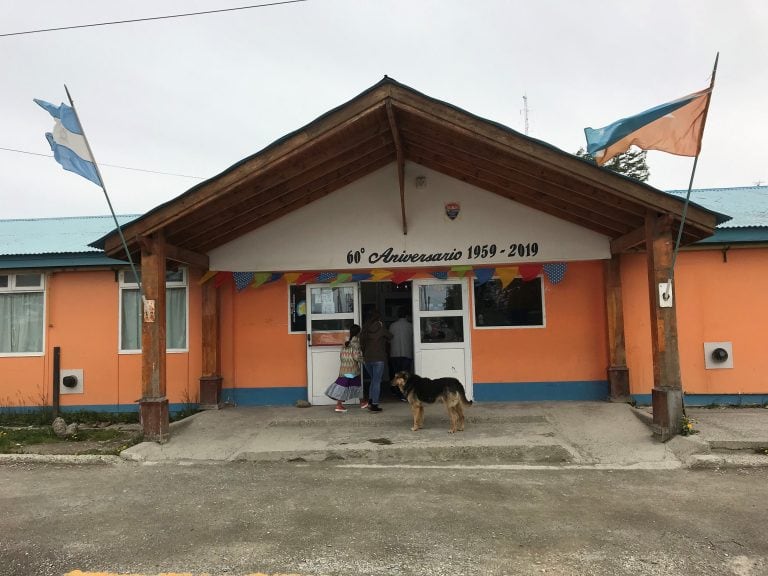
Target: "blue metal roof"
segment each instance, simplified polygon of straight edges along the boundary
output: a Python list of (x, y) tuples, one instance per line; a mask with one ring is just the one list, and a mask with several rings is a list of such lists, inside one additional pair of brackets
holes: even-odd
[[(101, 250), (90, 247), (89, 243), (115, 229), (115, 223), (112, 216), (92, 216), (88, 217), (75, 217), (5, 220), (0, 220), (0, 256), (44, 255), (59, 254), (101, 253)], [(116, 217), (121, 226), (135, 219), (140, 215), (123, 215)]]
[[(768, 186), (753, 186), (751, 187), (717, 188), (707, 189), (692, 189), (690, 197), (690, 201), (711, 210), (729, 215), (732, 219), (718, 225), (714, 235), (699, 242), (696, 244), (768, 242)], [(670, 190), (669, 194), (684, 198), (688, 190)]]

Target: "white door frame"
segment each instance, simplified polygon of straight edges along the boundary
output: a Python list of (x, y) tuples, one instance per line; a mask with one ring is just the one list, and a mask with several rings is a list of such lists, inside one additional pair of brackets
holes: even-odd
[[(351, 320), (351, 323), (360, 324), (359, 296), (359, 282), (332, 284), (307, 284), (307, 339), (307, 376), (308, 400), (314, 405), (333, 405), (335, 401), (325, 396), (324, 391), (338, 376), (340, 351), (349, 334), (348, 328), (321, 330), (314, 329), (312, 321), (335, 320)], [(333, 290), (338, 288), (351, 288), (353, 297), (352, 311), (336, 312), (336, 302), (332, 301)], [(322, 298), (332, 298), (326, 301)]]
[[(412, 305), (414, 337), (414, 369), (416, 373), (421, 375), (424, 364), (424, 355), (434, 350), (463, 350), (464, 362), (464, 370), (457, 375), (464, 385), (467, 397), (471, 399), (473, 395), (471, 335), (471, 325), (469, 321), (470, 306), (469, 295), (469, 278), (451, 278), (446, 280), (432, 279), (413, 279), (412, 284)], [(421, 318), (438, 318), (448, 316), (462, 317), (463, 342), (422, 342), (421, 335)], [(462, 306), (460, 310), (423, 310), (420, 301), (420, 287), (432, 285), (450, 285), (459, 283), (461, 287)], [(450, 372), (438, 376), (451, 376)]]

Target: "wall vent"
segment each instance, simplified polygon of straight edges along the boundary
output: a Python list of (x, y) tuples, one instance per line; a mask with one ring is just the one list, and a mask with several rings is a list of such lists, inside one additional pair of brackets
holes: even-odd
[(732, 342), (704, 342), (704, 360), (706, 369), (722, 369), (733, 368), (733, 357)]
[(84, 369), (69, 369), (67, 370), (60, 370), (59, 390), (61, 394), (82, 394), (84, 391), (83, 387), (84, 383), (83, 375)]

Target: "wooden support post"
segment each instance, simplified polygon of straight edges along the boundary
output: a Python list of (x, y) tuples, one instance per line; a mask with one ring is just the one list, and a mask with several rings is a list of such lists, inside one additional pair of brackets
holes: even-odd
[(220, 365), (219, 310), (219, 291), (212, 279), (202, 285), (202, 374), (200, 378), (200, 409), (218, 409), (221, 405), (221, 393), (222, 379)]
[(163, 443), (169, 439), (169, 414), (166, 393), (166, 260), (162, 233), (155, 233), (151, 239), (144, 239), (141, 243), (141, 272), (144, 301), (142, 307), (142, 396), (140, 402), (140, 417), (145, 440)]
[(629, 379), (629, 372), (626, 363), (622, 290), (620, 260), (621, 256), (617, 254), (604, 262), (604, 276), (606, 295), (606, 306), (609, 352), (609, 364), (607, 372), (610, 389), (609, 399), (614, 402), (629, 402), (630, 398)]
[(654, 383), (652, 395), (654, 433), (664, 442), (680, 432), (683, 413), (683, 402), (678, 343), (678, 337), (673, 279), (672, 260), (674, 241), (672, 234), (672, 216), (659, 216), (654, 212), (649, 212), (646, 216), (646, 249), (649, 286)]

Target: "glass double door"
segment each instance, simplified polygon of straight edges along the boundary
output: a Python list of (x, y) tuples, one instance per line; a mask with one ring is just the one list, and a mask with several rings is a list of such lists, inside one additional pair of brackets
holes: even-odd
[[(455, 377), (464, 384), (468, 398), (472, 399), (472, 381), (468, 281), (464, 279), (439, 280), (435, 279), (414, 279), (412, 283), (412, 300), (414, 356), (414, 373), (430, 378)], [(338, 376), (340, 351), (348, 337), (351, 324), (361, 324), (360, 286), (356, 283), (341, 283), (336, 285), (318, 284), (307, 286), (307, 351), (308, 399), (314, 405), (330, 405), (335, 402), (324, 395), (325, 390)]]

